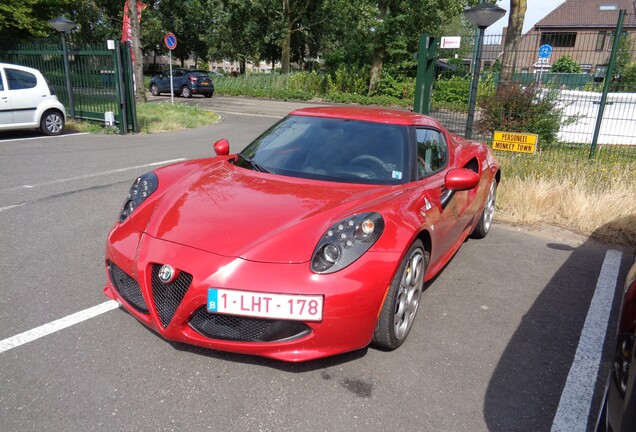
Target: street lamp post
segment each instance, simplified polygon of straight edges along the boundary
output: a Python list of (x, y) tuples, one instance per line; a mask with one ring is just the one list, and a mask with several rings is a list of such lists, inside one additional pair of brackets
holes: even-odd
[(506, 12), (504, 9), (490, 3), (483, 3), (464, 10), (464, 15), (467, 20), (477, 27), (479, 31), (475, 61), (473, 69), (469, 99), (468, 115), (465, 134), (465, 138), (472, 139), (472, 132), (479, 77), (481, 65), (481, 53), (483, 46), (484, 31), (488, 27), (504, 16)]
[(69, 107), (70, 114), (71, 118), (75, 119), (75, 109), (71, 83), (71, 78), (69, 61), (67, 47), (65, 39), (65, 33), (75, 28), (77, 24), (61, 16), (48, 21), (49, 25), (61, 34), (65, 75)]

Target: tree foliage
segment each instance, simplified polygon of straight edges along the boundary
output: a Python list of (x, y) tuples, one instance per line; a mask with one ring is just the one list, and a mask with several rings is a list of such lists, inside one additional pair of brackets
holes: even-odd
[(562, 55), (559, 59), (555, 61), (551, 68), (551, 72), (558, 73), (580, 73), (581, 69), (580, 65), (569, 55)]

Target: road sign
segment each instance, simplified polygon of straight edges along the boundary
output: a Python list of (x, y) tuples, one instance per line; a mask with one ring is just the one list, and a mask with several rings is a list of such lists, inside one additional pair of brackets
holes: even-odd
[(169, 50), (173, 50), (176, 48), (177, 44), (177, 39), (175, 35), (170, 32), (165, 35), (164, 40), (166, 46)]
[(494, 132), (492, 149), (499, 150), (535, 154), (538, 141), (538, 134), (530, 134), (497, 131)]
[(543, 58), (547, 58), (551, 55), (553, 50), (551, 45), (547, 44), (543, 44), (545, 45), (541, 45), (538, 51), (539, 57)]

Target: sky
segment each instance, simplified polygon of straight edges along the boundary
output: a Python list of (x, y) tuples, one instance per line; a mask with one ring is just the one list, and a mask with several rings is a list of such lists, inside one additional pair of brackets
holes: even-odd
[[(564, 0), (527, 0), (527, 9), (524, 22), (523, 33), (527, 32), (532, 26), (561, 4), (564, 3)], [(503, 27), (506, 27), (508, 23), (508, 14), (486, 29), (486, 34), (503, 34)], [(510, 9), (509, 0), (497, 1), (497, 5), (507, 11)]]

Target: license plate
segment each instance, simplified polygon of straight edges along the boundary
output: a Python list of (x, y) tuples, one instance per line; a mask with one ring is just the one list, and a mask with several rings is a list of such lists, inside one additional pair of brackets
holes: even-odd
[(202, 85), (209, 85), (209, 82), (207, 81), (202, 81)]
[(289, 295), (209, 288), (207, 308), (210, 312), (253, 317), (307, 321), (322, 321), (323, 295)]

